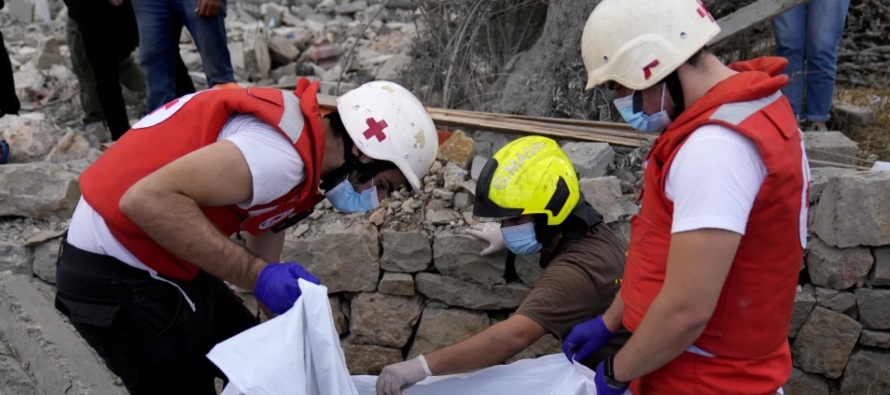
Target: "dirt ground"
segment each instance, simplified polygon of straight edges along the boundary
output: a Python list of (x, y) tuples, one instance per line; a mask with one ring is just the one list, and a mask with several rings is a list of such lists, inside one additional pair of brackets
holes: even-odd
[(860, 127), (844, 124), (843, 120), (836, 120), (833, 125), (859, 144), (860, 148), (864, 151), (862, 157), (867, 160), (872, 160), (890, 161), (890, 86), (878, 89), (861, 87), (849, 88), (838, 86), (835, 92), (835, 100), (854, 104), (872, 109), (875, 114), (875, 124), (867, 127)]

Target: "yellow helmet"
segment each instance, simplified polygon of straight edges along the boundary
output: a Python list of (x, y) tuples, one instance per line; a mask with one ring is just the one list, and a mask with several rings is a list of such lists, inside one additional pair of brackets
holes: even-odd
[(566, 219), (576, 206), (580, 198), (577, 175), (572, 163), (554, 140), (538, 136), (528, 136), (517, 139), (500, 149), (486, 164), (480, 173), (476, 189), (476, 201), (473, 212), (476, 217), (503, 218), (515, 217), (525, 214), (547, 214), (547, 225), (559, 225)]

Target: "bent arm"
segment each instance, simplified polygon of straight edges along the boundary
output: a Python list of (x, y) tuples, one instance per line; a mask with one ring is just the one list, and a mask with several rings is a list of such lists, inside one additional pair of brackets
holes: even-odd
[(258, 274), (267, 262), (230, 239), (205, 217), (200, 207), (232, 205), (252, 200), (252, 177), (248, 165), (240, 151), (232, 142), (222, 140), (193, 152), (170, 163), (134, 184), (123, 196), (120, 202), (120, 210), (157, 243), (167, 250), (215, 276), (247, 290), (253, 290)]
[(636, 331), (614, 359), (614, 378), (620, 381), (631, 381), (664, 366), (693, 344), (703, 331), (715, 309), (724, 283), (726, 279), (742, 236), (730, 231), (715, 229), (702, 229), (694, 231), (673, 234), (669, 252), (664, 286), (649, 308)]
[(516, 314), (506, 320), (494, 325), (466, 340), (430, 353), (424, 356), (432, 375), (443, 375), (459, 373), (489, 367), (502, 362), (514, 356), (548, 333), (545, 328), (530, 318)]

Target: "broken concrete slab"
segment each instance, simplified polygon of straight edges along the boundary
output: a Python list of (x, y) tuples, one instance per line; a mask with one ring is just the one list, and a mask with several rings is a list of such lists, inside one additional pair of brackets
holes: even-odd
[(575, 142), (570, 142), (561, 147), (574, 166), (577, 173), (577, 178), (596, 178), (605, 176), (609, 166), (614, 161), (615, 153), (611, 146), (607, 143)]
[[(805, 150), (809, 160), (816, 160), (851, 165), (856, 164), (860, 150), (857, 143), (838, 131), (827, 131), (825, 132), (808, 132), (804, 133)], [(811, 162), (811, 167), (821, 167), (830, 165), (819, 164)]]
[(284, 64), (289, 64), (292, 62), (296, 61), (300, 54), (300, 52), (295, 43), (285, 37), (279, 36), (273, 36), (269, 38), (268, 47), (272, 61)]
[(125, 388), (116, 384), (117, 379), (101, 362), (94, 352), (55, 309), (50, 299), (40, 291), (29, 277), (0, 273), (0, 319), (0, 330), (22, 362), (26, 363), (38, 386), (39, 392), (47, 394), (92, 395), (127, 395)]
[(639, 212), (639, 207), (633, 203), (624, 198), (621, 192), (620, 180), (613, 176), (588, 179), (579, 179), (579, 187), (586, 200), (595, 209), (603, 215), (604, 223), (609, 224), (618, 221), (623, 218)]
[(43, 163), (9, 164), (0, 166), (0, 216), (9, 215), (39, 219), (59, 221), (70, 217), (80, 197), (80, 192), (77, 174), (66, 170), (63, 164)]
[(834, 114), (832, 114), (835, 119), (849, 124), (855, 126), (869, 126), (875, 123), (875, 112), (869, 108), (864, 107), (849, 103), (834, 101), (832, 108)]

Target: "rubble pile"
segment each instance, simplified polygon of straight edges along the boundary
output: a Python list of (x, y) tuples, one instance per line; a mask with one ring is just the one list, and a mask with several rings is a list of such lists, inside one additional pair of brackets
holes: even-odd
[[(321, 93), (336, 94), (338, 82), (340, 94), (370, 80), (398, 80), (400, 70), (411, 62), (408, 52), (416, 34), (416, 28), (413, 22), (413, 9), (401, 9), (405, 5), (397, 4), (386, 7), (382, 3), (370, 4), (366, 0), (348, 1), (297, 1), (288, 6), (267, 2), (259, 4), (243, 0), (231, 4), (226, 20), (230, 54), (238, 80), (248, 85), (275, 86), (293, 86), (300, 75), (321, 81)], [(193, 41), (184, 29), (180, 45), (182, 57), (191, 71), (201, 71), (201, 58)]]

